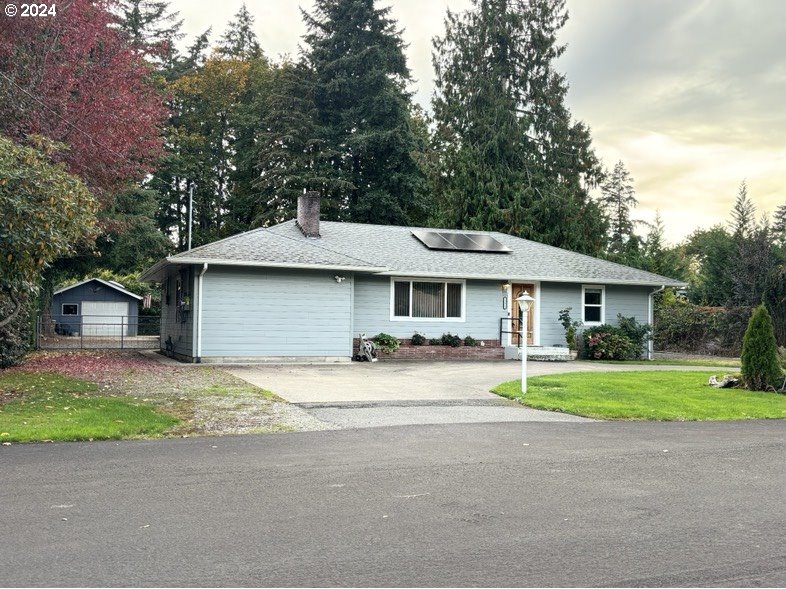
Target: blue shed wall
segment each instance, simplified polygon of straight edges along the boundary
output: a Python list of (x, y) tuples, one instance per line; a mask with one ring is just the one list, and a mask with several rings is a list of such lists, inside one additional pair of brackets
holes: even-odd
[[(58, 324), (67, 323), (77, 328), (81, 328), (82, 318), (82, 305), (83, 301), (96, 302), (129, 302), (127, 315), (130, 326), (135, 326), (138, 315), (138, 300), (96, 281), (91, 281), (61, 293), (53, 295), (50, 307), (51, 318)], [(62, 315), (62, 304), (78, 304), (78, 312), (77, 316), (69, 315)], [(126, 333), (135, 336), (136, 328), (132, 327), (133, 333)]]

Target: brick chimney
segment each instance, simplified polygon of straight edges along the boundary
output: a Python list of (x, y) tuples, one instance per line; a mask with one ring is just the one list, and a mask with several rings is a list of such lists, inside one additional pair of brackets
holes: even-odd
[(312, 191), (299, 196), (297, 210), (297, 226), (306, 237), (319, 238), (320, 236), (319, 230), (320, 218), (320, 192)]

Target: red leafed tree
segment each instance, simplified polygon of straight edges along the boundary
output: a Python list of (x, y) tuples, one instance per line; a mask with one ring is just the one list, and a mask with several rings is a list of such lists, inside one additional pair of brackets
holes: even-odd
[(106, 194), (125, 180), (140, 180), (151, 168), (160, 151), (162, 142), (160, 129), (166, 115), (163, 99), (155, 88), (149, 66), (129, 45), (115, 24), (109, 0), (69, 0), (56, 2), (56, 16), (22, 17), (0, 16), (0, 132), (18, 141), (33, 133), (46, 136), (70, 147), (62, 157), (69, 171), (80, 177), (99, 194)]

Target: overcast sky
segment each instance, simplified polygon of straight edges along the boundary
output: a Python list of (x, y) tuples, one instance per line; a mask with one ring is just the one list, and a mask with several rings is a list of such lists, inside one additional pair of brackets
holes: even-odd
[[(668, 239), (675, 243), (696, 229), (726, 221), (741, 181), (747, 179), (749, 192), (760, 214), (786, 203), (786, 0), (567, 0), (570, 17), (560, 39), (569, 46), (557, 66), (572, 85), (567, 100), (574, 116), (590, 125), (596, 151), (608, 169), (621, 159), (633, 175), (639, 205), (633, 216), (650, 222), (659, 208), (665, 221)], [(431, 37), (442, 34), (444, 13), (449, 3), (444, 0), (389, 0), (378, 5), (389, 5), (404, 32), (416, 101), (428, 109), (432, 90)], [(247, 8), (256, 18), (256, 30), (265, 53), (274, 59), (283, 54), (296, 55), (304, 28), (296, 0), (246, 0)], [(212, 26), (215, 41), (243, 0), (171, 0), (172, 9), (179, 11), (189, 38)], [(453, 11), (469, 7), (469, 0), (450, 0)], [(310, 10), (310, 0), (299, 5)]]

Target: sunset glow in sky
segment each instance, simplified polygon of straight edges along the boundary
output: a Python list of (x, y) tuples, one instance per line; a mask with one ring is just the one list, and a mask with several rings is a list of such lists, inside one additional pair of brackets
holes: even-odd
[[(597, 154), (609, 170), (621, 158), (632, 173), (639, 205), (633, 216), (650, 222), (660, 208), (669, 240), (676, 243), (696, 229), (726, 222), (741, 181), (747, 179), (749, 191), (759, 213), (772, 213), (786, 199), (786, 2), (777, 0), (567, 0), (570, 19), (560, 38), (569, 47), (557, 66), (571, 84), (568, 101), (574, 116), (590, 125)], [(416, 101), (429, 110), (432, 90), (431, 37), (443, 33), (443, 19), (448, 2), (441, 0), (389, 0), (378, 5), (389, 5), (403, 32), (414, 81), (412, 88)], [(301, 35), (305, 32), (297, 3), (289, 0), (248, 0), (245, 5), (256, 18), (256, 30), (265, 54), (276, 60), (281, 54), (297, 55)], [(212, 25), (214, 42), (241, 5), (241, 0), (172, 0), (172, 8), (180, 12), (189, 41)], [(452, 11), (468, 8), (469, 0), (450, 0)], [(299, 5), (310, 11), (310, 1)]]

